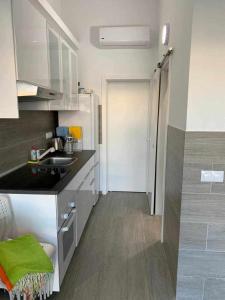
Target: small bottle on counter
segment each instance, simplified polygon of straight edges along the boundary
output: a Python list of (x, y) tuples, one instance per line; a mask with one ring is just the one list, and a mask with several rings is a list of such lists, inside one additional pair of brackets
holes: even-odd
[(32, 146), (30, 154), (32, 162), (33, 161), (37, 161), (37, 150), (35, 146)]
[(64, 147), (64, 151), (68, 154), (73, 154), (74, 151), (73, 150), (74, 138), (70, 136), (68, 136), (67, 135), (66, 140)]

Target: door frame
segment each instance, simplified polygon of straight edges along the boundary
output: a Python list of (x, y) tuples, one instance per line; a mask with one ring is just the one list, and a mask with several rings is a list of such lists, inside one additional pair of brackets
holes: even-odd
[[(102, 143), (100, 146), (100, 170), (101, 168), (100, 176), (101, 190), (104, 195), (108, 193), (109, 189), (108, 188), (108, 86), (110, 82), (135, 81), (133, 82), (142, 81), (148, 81), (149, 83), (149, 88), (151, 83), (151, 78), (149, 75), (145, 74), (136, 74), (138, 75), (130, 74), (117, 75), (113, 74), (107, 74), (102, 77), (101, 88), (102, 110)], [(150, 100), (149, 98), (149, 104), (150, 102), (151, 98)], [(148, 119), (148, 123), (149, 125), (149, 121)], [(146, 172), (147, 174), (147, 169)]]

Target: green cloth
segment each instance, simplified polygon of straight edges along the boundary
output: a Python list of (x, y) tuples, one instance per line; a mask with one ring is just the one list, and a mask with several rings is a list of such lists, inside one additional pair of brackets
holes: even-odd
[(44, 251), (42, 247), (35, 237), (30, 234), (26, 235), (22, 236), (15, 239), (0, 242), (0, 264), (3, 268), (8, 278), (13, 286), (21, 279), (25, 276), (29, 274), (40, 273), (53, 273), (53, 267), (52, 263), (50, 259)]

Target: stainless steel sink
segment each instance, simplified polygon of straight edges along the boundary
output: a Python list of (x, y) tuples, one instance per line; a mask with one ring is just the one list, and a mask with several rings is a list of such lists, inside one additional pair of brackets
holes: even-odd
[(77, 158), (63, 157), (49, 157), (51, 158), (47, 158), (39, 162), (39, 165), (49, 167), (63, 167), (71, 165), (77, 161)]

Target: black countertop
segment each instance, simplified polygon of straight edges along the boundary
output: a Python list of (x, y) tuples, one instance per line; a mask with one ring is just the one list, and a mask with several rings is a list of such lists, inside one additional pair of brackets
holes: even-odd
[(70, 166), (61, 168), (49, 168), (43, 167), (33, 164), (28, 164), (0, 178), (0, 193), (15, 194), (57, 194), (61, 192), (65, 187), (94, 154), (96, 152), (93, 150), (85, 150), (81, 152), (77, 152), (72, 155), (67, 155), (59, 152), (55, 152), (52, 156), (58, 156), (75, 157), (79, 159), (76, 162)]

